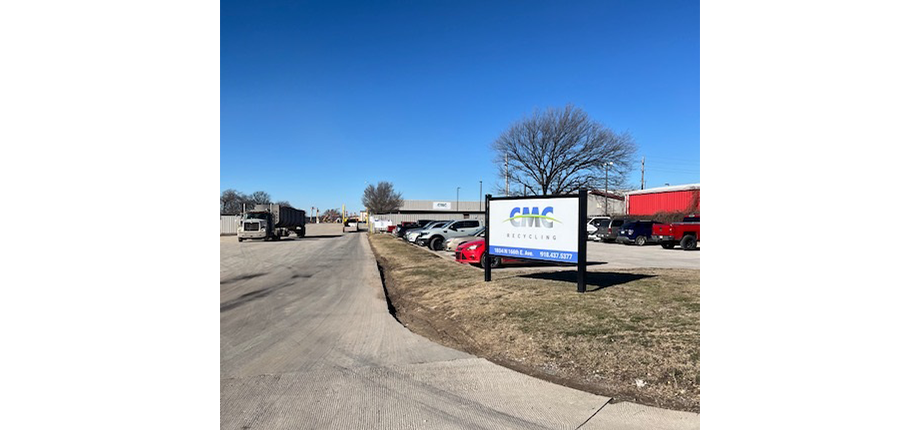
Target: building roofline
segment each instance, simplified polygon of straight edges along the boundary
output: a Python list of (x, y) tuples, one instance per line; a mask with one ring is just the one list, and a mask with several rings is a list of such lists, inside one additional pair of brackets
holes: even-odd
[(636, 195), (657, 193), (666, 192), (682, 191), (695, 190), (700, 190), (701, 188), (699, 183), (693, 184), (661, 187), (653, 188), (642, 190), (637, 190), (628, 192), (627, 195)]
[(588, 193), (592, 195), (605, 196), (605, 197), (620, 200), (625, 200), (624, 196), (613, 191), (606, 190), (590, 190)]

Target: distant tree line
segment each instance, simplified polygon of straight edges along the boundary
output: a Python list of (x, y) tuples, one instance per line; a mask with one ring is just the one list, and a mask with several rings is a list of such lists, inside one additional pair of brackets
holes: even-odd
[(234, 189), (228, 189), (220, 193), (220, 208), (221, 214), (229, 214), (234, 215), (242, 213), (243, 203), (248, 207), (258, 204), (276, 204), (291, 207), (290, 203), (284, 200), (276, 201), (272, 201), (271, 197), (267, 192), (261, 191), (257, 191), (250, 194), (242, 193)]

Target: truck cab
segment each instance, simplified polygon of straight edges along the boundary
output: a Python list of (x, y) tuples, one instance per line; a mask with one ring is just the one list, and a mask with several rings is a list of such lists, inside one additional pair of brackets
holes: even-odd
[(678, 245), (684, 250), (696, 250), (700, 239), (700, 218), (697, 214), (684, 218), (683, 222), (658, 225), (655, 226), (653, 238), (665, 249), (671, 249)]
[(269, 232), (273, 230), (271, 220), (271, 214), (262, 212), (250, 212), (244, 214), (241, 219), (238, 229), (238, 239), (241, 243), (245, 239), (264, 239), (268, 236)]

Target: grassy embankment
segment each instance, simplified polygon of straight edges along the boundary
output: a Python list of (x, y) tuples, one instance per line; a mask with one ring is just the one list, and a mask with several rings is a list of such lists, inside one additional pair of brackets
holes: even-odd
[(390, 235), (378, 234), (368, 236), (379, 262), (384, 269), (387, 291), (398, 317), (409, 329), (441, 344), (459, 349), (542, 379), (611, 397), (616, 401), (631, 401), (648, 405), (698, 412), (700, 395), (699, 336), (699, 270), (654, 269), (599, 272), (589, 270), (586, 294), (576, 294), (574, 267), (560, 267), (558, 271), (494, 271), (492, 283), (484, 283), (482, 269), (448, 261)]

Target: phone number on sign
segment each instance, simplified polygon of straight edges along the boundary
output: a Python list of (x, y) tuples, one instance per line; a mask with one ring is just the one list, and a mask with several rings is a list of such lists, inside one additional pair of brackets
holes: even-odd
[(544, 251), (540, 251), (539, 253), (541, 257), (547, 258), (567, 260), (572, 260), (575, 254), (569, 253), (554, 252)]

